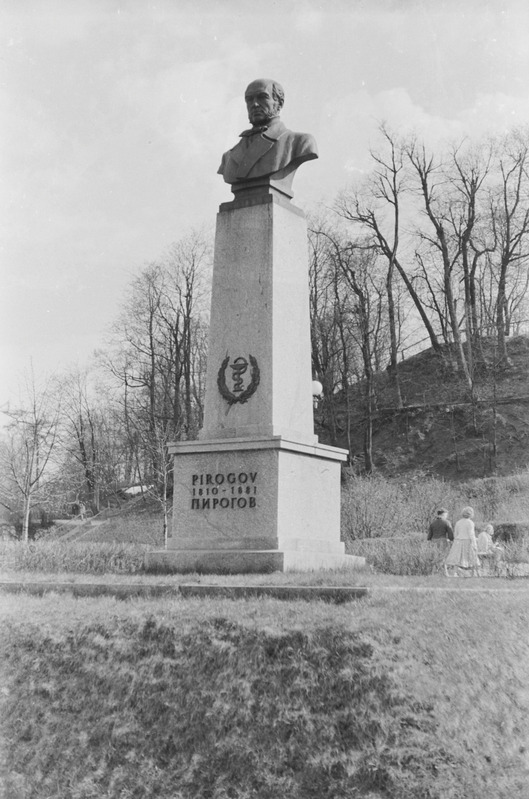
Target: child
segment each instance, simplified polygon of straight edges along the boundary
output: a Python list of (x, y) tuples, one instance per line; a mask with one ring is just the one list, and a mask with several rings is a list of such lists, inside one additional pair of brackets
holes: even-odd
[(487, 524), (483, 531), (478, 535), (477, 542), (477, 553), (482, 566), (489, 561), (492, 563), (496, 570), (503, 555), (503, 548), (493, 542), (493, 537), (494, 529), (491, 524)]

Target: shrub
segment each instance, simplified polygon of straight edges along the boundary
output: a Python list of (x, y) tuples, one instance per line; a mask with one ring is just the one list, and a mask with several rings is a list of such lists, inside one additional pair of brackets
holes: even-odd
[(342, 531), (344, 535), (344, 540), (358, 538), (370, 538), (393, 535), (393, 523), (396, 515), (394, 510), (399, 500), (399, 489), (397, 484), (378, 476), (364, 478), (352, 477), (343, 492), (342, 511)]
[(426, 536), (429, 524), (438, 508), (442, 506), (447, 508), (452, 518), (461, 504), (467, 504), (461, 497), (457, 487), (438, 479), (413, 476), (406, 480), (388, 479), (378, 474), (368, 477), (354, 477), (349, 480), (342, 494), (342, 533), (344, 541), (377, 537)]
[(508, 564), (529, 563), (529, 542), (527, 539), (524, 539), (509, 543), (502, 544), (504, 552), (504, 561)]
[(358, 539), (382, 537), (426, 537), (428, 527), (438, 507), (442, 506), (446, 508), (453, 523), (460, 517), (461, 508), (470, 504), (474, 509), (477, 526), (499, 519), (503, 522), (513, 522), (529, 518), (529, 472), (518, 475), (480, 479), (456, 485), (434, 478), (418, 475), (412, 475), (404, 479), (389, 479), (377, 474), (367, 477), (351, 477), (342, 490), (342, 537), (346, 543)]
[(494, 541), (506, 542), (521, 541), (525, 539), (529, 538), (529, 523), (523, 523), (509, 522), (497, 521), (494, 526)]
[(423, 576), (438, 572), (442, 567), (448, 548), (429, 542), (408, 538), (379, 539), (352, 540), (347, 547), (348, 554), (366, 557), (366, 562), (377, 572), (405, 576)]
[(482, 518), (488, 520), (500, 518), (505, 521), (515, 521), (529, 517), (529, 471), (520, 474), (501, 477), (492, 477), (469, 481), (461, 485), (461, 490), (468, 500), (468, 504), (478, 509)]

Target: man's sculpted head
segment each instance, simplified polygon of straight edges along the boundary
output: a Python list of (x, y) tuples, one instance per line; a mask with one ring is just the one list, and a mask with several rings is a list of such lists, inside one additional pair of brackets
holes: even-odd
[(285, 126), (279, 117), (284, 101), (284, 90), (278, 82), (268, 79), (259, 79), (251, 82), (247, 87), (245, 93), (245, 101), (252, 128), (242, 132), (236, 145), (223, 154), (218, 172), (223, 175), (225, 182), (231, 184), (233, 193), (256, 187), (256, 181), (261, 181), (259, 185), (264, 185), (263, 180), (273, 179), (275, 188), (288, 197), (292, 197), (291, 186), (295, 171), (304, 162), (318, 157), (316, 143), (311, 135), (290, 130)]
[(280, 84), (275, 81), (267, 79), (258, 79), (251, 82), (248, 86), (245, 92), (245, 100), (248, 112), (249, 120), (253, 127), (266, 124), (275, 117), (279, 116), (282, 107), (284, 102), (284, 91)]

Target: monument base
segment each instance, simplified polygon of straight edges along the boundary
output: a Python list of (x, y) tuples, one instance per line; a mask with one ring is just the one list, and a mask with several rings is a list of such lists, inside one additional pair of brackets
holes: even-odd
[(267, 438), (245, 438), (187, 442), (170, 445), (170, 451), (174, 456), (174, 494), (173, 527), (165, 550), (146, 555), (146, 567), (153, 570), (212, 573), (250, 573), (278, 571), (332, 569), (364, 566), (365, 559), (347, 555), (340, 539), (340, 464), (346, 457), (346, 451), (312, 442), (292, 441), (279, 436)]
[(227, 551), (211, 550), (189, 550), (185, 551), (162, 550), (150, 552), (146, 555), (145, 564), (147, 570), (168, 573), (231, 574), (257, 574), (277, 572), (296, 572), (345, 569), (356, 569), (365, 567), (365, 558), (356, 556), (312, 551), (240, 550)]

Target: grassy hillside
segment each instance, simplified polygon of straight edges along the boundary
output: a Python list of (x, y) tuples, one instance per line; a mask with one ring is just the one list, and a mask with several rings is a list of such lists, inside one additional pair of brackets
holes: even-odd
[[(145, 544), (153, 548), (164, 546), (163, 523), (163, 514), (160, 503), (155, 498), (145, 495), (128, 501), (119, 508), (113, 508), (104, 510), (94, 518), (88, 518), (83, 524), (78, 521), (59, 524), (49, 530), (44, 537), (47, 541), (60, 541), (64, 543), (71, 541), (88, 544), (105, 543), (111, 542), (118, 544)], [(169, 522), (173, 514), (169, 513)]]
[[(400, 363), (399, 374), (403, 408), (397, 408), (395, 389), (386, 371), (376, 375), (376, 409), (373, 436), (373, 453), (376, 467), (388, 476), (417, 471), (453, 480), (465, 480), (496, 474), (511, 474), (526, 468), (529, 463), (529, 336), (519, 336), (508, 341), (510, 365), (500, 370), (494, 368), (495, 350), (490, 342), (483, 343), (487, 366), (475, 369), (473, 398), (467, 386), (449, 366), (450, 352), (445, 350), (446, 358), (444, 362), (428, 349)], [(362, 384), (350, 389), (349, 404), (352, 409), (350, 432), (353, 455), (361, 466), (363, 458), (363, 432), (364, 420)], [(348, 448), (345, 399), (341, 396), (337, 402), (336, 416), (337, 428), (336, 445)], [(323, 443), (332, 443), (332, 427), (328, 410), (323, 407), (318, 415), (318, 434)], [(496, 453), (493, 457), (494, 426), (496, 441)], [(497, 409), (494, 419), (493, 406)]]

